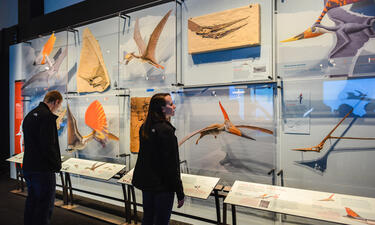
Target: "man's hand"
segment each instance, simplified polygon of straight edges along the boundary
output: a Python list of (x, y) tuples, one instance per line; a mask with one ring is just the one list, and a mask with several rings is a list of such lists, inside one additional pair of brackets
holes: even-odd
[(185, 198), (181, 199), (183, 200), (178, 200), (178, 204), (177, 208), (181, 208), (184, 204), (184, 202)]

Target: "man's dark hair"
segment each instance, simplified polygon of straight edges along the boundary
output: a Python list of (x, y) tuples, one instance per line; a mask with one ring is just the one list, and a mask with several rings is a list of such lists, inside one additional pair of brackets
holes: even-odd
[(158, 93), (154, 95), (153, 95), (150, 101), (148, 112), (146, 119), (143, 125), (143, 129), (141, 134), (144, 138), (148, 139), (150, 133), (152, 128), (152, 125), (157, 122), (160, 121), (166, 120), (165, 114), (162, 110), (162, 106), (166, 106), (165, 96), (166, 97), (171, 95), (168, 93)]
[(45, 96), (43, 102), (48, 103), (53, 103), (57, 100), (59, 100), (60, 103), (62, 100), (62, 96), (59, 91), (54, 90), (53, 91), (49, 91)]

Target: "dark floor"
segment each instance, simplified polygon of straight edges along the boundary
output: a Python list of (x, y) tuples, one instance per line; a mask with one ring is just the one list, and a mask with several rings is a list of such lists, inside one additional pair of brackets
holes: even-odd
[[(16, 181), (8, 177), (10, 177), (8, 173), (0, 172), (0, 194), (1, 198), (0, 203), (0, 224), (9, 225), (23, 225), (23, 213), (25, 200), (26, 198), (20, 195), (14, 194), (9, 191), (16, 189), (17, 185)], [(76, 213), (61, 208), (55, 207), (52, 218), (52, 225), (88, 225), (86, 224), (95, 225), (106, 225), (111, 224), (99, 220)]]

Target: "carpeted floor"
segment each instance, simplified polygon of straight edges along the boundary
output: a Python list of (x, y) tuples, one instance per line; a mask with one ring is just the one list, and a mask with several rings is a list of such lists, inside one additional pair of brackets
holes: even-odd
[[(0, 177), (0, 225), (23, 225), (23, 213), (25, 200), (26, 198), (22, 196), (14, 194), (9, 191), (16, 189), (18, 183), (14, 180), (9, 178), (9, 174), (1, 172)], [(52, 225), (106, 225), (111, 224), (99, 220), (76, 213), (66, 210), (61, 208), (55, 207), (52, 218)]]

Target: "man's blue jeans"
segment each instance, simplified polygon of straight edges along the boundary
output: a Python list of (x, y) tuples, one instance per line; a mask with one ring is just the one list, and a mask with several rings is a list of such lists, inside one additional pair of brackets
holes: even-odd
[(174, 197), (174, 192), (160, 192), (146, 191), (142, 191), (143, 203), (143, 216), (142, 225), (168, 225), (170, 218), (173, 205)]
[(23, 171), (24, 177), (26, 181), (28, 190), (28, 195), (26, 199), (25, 207), (24, 212), (24, 225), (49, 225), (51, 218), (54, 206), (55, 195), (56, 189), (56, 177), (54, 172), (33, 172)]

